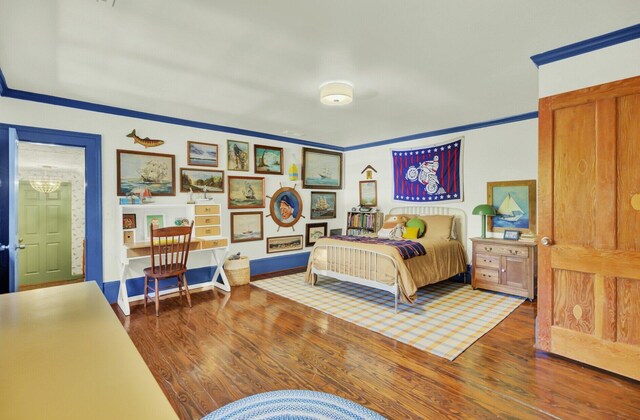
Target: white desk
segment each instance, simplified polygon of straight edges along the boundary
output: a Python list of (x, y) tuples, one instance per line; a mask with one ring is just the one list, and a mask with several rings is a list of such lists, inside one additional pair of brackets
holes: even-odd
[[(205, 242), (196, 238), (192, 240), (192, 246), (189, 252), (190, 256), (194, 254), (205, 253), (210, 253), (212, 258), (212, 266), (215, 265), (216, 269), (210, 281), (203, 283), (199, 283), (194, 286), (189, 285), (190, 289), (199, 287), (210, 286), (216, 287), (226, 292), (231, 292), (230, 284), (223, 267), (228, 251), (228, 242), (227, 238), (220, 237), (212, 239), (215, 245), (218, 241), (225, 244), (224, 246), (215, 246), (211, 248), (200, 249), (201, 244)], [(146, 259), (150, 263), (150, 242), (131, 245), (123, 245), (121, 253), (121, 273), (118, 300), (117, 302), (124, 315), (130, 316), (130, 307), (129, 302), (133, 300), (128, 295), (126, 283), (130, 270), (130, 264), (132, 260), (141, 260)], [(176, 292), (177, 288), (162, 290), (161, 295)], [(219, 275), (223, 283), (217, 281)]]
[(176, 414), (140, 355), (94, 281), (0, 295), (0, 419), (120, 419), (131, 418), (176, 419)]

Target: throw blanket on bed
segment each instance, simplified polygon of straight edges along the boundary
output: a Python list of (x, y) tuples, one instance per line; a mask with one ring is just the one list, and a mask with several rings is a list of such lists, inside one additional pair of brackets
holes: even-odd
[(346, 236), (336, 235), (329, 238), (346, 241), (382, 245), (388, 245), (396, 248), (403, 260), (409, 259), (418, 256), (426, 255), (426, 249), (421, 243), (408, 240), (398, 240), (384, 239), (373, 237), (351, 236)]

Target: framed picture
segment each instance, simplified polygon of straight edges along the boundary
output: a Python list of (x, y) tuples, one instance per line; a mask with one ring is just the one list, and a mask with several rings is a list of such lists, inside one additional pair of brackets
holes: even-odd
[(512, 240), (516, 241), (519, 240), (520, 232), (521, 231), (515, 230), (505, 230), (504, 232), (503, 239), (508, 240)]
[(249, 208), (265, 208), (265, 202), (264, 177), (252, 177), (228, 176), (228, 209)]
[(165, 216), (162, 214), (155, 214), (151, 215), (146, 215), (145, 218), (146, 221), (145, 226), (145, 235), (148, 240), (150, 238), (151, 230), (151, 225), (153, 225), (155, 230), (156, 229), (165, 227)]
[(319, 238), (327, 236), (327, 223), (325, 222), (323, 223), (312, 223), (306, 224), (306, 237), (305, 246), (313, 246)]
[(501, 232), (507, 230), (516, 230), (521, 233), (530, 234), (536, 234), (536, 180), (523, 180), (517, 181), (487, 182), (487, 203), (493, 206), (497, 213), (495, 216), (487, 217), (487, 231)]
[(228, 170), (241, 171), (249, 171), (249, 142), (244, 142), (232, 140), (227, 140), (227, 148), (228, 152), (227, 161), (227, 166)]
[(263, 212), (259, 211), (254, 212), (230, 212), (231, 228), (231, 236), (230, 241), (234, 243), (237, 242), (258, 241), (263, 239)]
[(274, 253), (291, 251), (303, 249), (303, 235), (291, 235), (293, 236), (271, 237), (267, 238), (267, 243), (266, 247), (267, 249), (267, 253)]
[(342, 230), (341, 228), (338, 228), (334, 229), (330, 229), (330, 233), (329, 236), (341, 236), (342, 234)]
[(325, 219), (336, 218), (336, 192), (321, 192), (311, 191), (311, 219)]
[(224, 193), (224, 171), (220, 170), (192, 169), (188, 168), (180, 168), (180, 192), (199, 192)]
[(255, 173), (266, 174), (283, 174), (283, 148), (258, 145), (254, 145), (254, 157)]
[(359, 185), (360, 201), (360, 206), (367, 207), (373, 207), (377, 206), (377, 182), (374, 180), (370, 180), (366, 181), (360, 181)]
[(140, 194), (147, 190), (154, 196), (175, 196), (175, 155), (123, 150), (117, 149), (117, 196), (123, 196), (134, 194)]
[(270, 215), (275, 223), (283, 227), (289, 227), (294, 225), (302, 217), (303, 203), (301, 197), (294, 188), (287, 187), (283, 187), (278, 189), (271, 198), (270, 207)]
[(201, 143), (201, 142), (188, 141), (188, 165), (199, 166), (218, 167), (218, 144)]
[(342, 189), (342, 154), (338, 152), (307, 148), (303, 148), (303, 159), (302, 170), (303, 188), (330, 189)]
[(137, 227), (136, 218), (136, 214), (123, 214), (123, 218), (122, 223), (123, 229), (134, 229)]

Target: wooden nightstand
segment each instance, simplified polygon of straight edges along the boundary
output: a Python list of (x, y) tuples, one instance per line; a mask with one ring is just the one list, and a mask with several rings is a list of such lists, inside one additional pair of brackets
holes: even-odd
[(472, 287), (496, 291), (526, 297), (531, 301), (535, 298), (537, 290), (537, 246), (535, 242), (512, 241), (500, 239), (489, 238), (485, 239), (479, 238), (472, 238), (473, 247), (472, 254)]

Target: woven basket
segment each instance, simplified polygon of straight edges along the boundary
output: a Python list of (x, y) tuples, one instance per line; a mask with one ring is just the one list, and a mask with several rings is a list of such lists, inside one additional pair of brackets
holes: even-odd
[(231, 286), (235, 286), (244, 285), (248, 284), (250, 280), (250, 264), (248, 256), (241, 256), (240, 259), (231, 260), (227, 259), (224, 265), (224, 269), (226, 273)]

